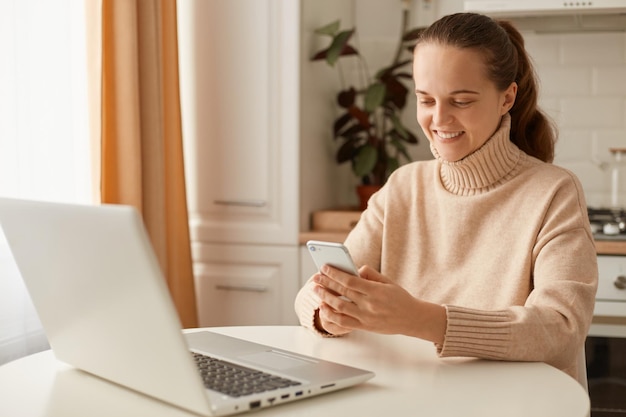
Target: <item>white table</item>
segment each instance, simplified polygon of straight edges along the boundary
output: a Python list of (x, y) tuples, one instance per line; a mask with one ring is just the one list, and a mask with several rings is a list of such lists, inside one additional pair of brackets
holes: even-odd
[[(283, 326), (213, 328), (209, 330), (375, 371), (376, 377), (359, 386), (255, 412), (253, 416), (393, 416), (536, 417), (582, 417), (588, 415), (590, 405), (588, 395), (576, 381), (560, 371), (545, 364), (501, 362), (461, 358), (439, 359), (432, 344), (414, 338), (357, 332), (347, 337), (330, 339), (319, 338), (301, 327)], [(193, 415), (76, 370), (56, 360), (49, 350), (14, 361), (0, 367), (0, 416), (31, 417), (88, 417), (109, 416), (189, 417)]]

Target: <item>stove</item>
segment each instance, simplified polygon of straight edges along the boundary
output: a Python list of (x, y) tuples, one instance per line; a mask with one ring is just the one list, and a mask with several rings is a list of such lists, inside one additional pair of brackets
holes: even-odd
[[(607, 255), (601, 254), (597, 256), (599, 276), (593, 322), (586, 341), (587, 369), (590, 400), (592, 417), (613, 416), (626, 416), (626, 347), (626, 255)], [(616, 210), (588, 207), (588, 214), (594, 236), (597, 241), (626, 241), (626, 209)]]
[(626, 240), (626, 209), (620, 209), (598, 208), (588, 207), (587, 209), (592, 230), (595, 240)]

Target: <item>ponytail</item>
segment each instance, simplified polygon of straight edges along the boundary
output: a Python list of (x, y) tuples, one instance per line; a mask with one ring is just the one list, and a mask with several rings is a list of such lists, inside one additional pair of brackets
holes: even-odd
[(552, 162), (554, 158), (554, 146), (557, 135), (557, 129), (555, 123), (537, 106), (538, 94), (538, 86), (536, 74), (524, 47), (524, 40), (521, 34), (507, 21), (498, 21), (499, 25), (506, 31), (517, 53), (517, 72), (515, 80), (518, 86), (517, 94), (514, 106), (510, 109), (511, 119), (511, 141), (528, 154), (546, 162)]

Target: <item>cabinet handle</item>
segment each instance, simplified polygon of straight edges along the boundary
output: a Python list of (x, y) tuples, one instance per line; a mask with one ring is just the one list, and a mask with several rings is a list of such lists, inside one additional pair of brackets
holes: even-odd
[(619, 275), (614, 282), (614, 286), (617, 288), (621, 290), (626, 289), (626, 276), (622, 275)]
[(244, 285), (222, 284), (216, 284), (215, 287), (218, 290), (236, 291), (259, 292), (266, 292), (270, 289), (266, 286), (262, 285)]
[(214, 204), (219, 205), (235, 206), (256, 207), (263, 207), (267, 205), (266, 201), (262, 200), (214, 200)]

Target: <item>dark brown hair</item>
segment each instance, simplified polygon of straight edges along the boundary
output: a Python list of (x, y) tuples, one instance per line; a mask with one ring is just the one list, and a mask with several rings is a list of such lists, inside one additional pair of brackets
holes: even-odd
[(546, 162), (552, 162), (554, 157), (554, 146), (557, 135), (556, 125), (537, 106), (538, 86), (535, 72), (524, 46), (524, 39), (518, 30), (508, 21), (497, 21), (487, 16), (473, 13), (458, 13), (443, 17), (424, 30), (418, 40), (416, 48), (422, 43), (434, 43), (456, 47), (476, 49), (483, 55), (489, 78), (501, 92), (505, 90), (515, 81), (518, 87), (515, 103), (509, 112), (511, 116), (511, 141), (528, 154)]

